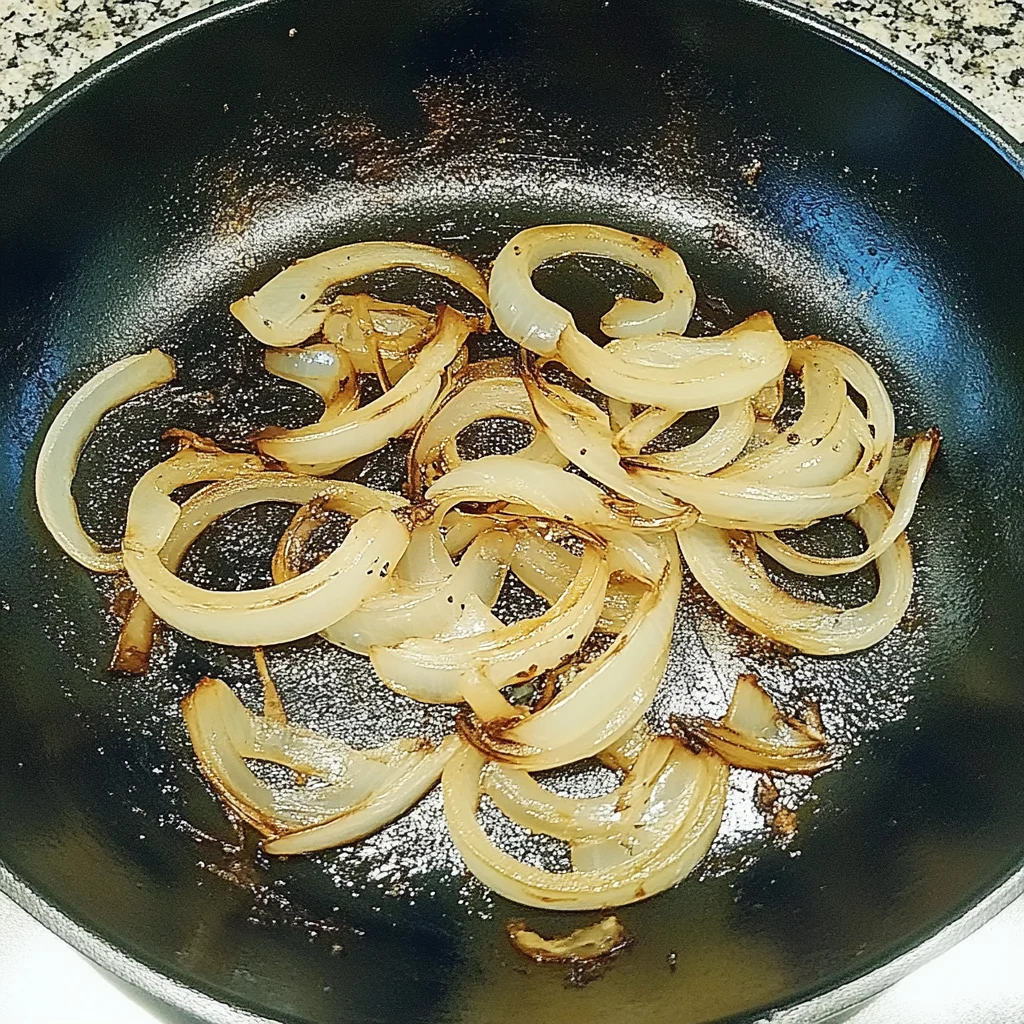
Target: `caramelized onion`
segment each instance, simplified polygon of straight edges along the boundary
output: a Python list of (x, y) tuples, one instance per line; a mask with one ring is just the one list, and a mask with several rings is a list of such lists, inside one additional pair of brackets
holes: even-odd
[(487, 835), (476, 816), (481, 793), (481, 774), (487, 763), (484, 755), (467, 744), (446, 764), (442, 777), (446, 818), (451, 836), (471, 872), (490, 888), (509, 899), (533, 907), (567, 910), (591, 910), (634, 903), (671, 887), (688, 874), (705, 855), (721, 823), (727, 792), (728, 767), (717, 756), (707, 753), (695, 754), (680, 744), (676, 746), (648, 800), (648, 815), (634, 831), (632, 851), (620, 846), (622, 859), (603, 868), (555, 873), (526, 864), (498, 848)]
[[(913, 585), (913, 570), (909, 546), (902, 534), (876, 561), (879, 581), (877, 595), (865, 605), (846, 610), (799, 599), (772, 583), (757, 555), (757, 543), (752, 535), (699, 525), (677, 534), (683, 557), (699, 583), (727, 613), (755, 632), (809, 654), (828, 655), (844, 654), (869, 647), (889, 634), (907, 610)], [(883, 498), (873, 496), (849, 513), (849, 518), (863, 530), (869, 546), (882, 536), (893, 515)]]
[(478, 271), (464, 259), (433, 247), (414, 243), (381, 241), (356, 243), (329, 250), (296, 262), (282, 271), (251, 295), (238, 300), (231, 305), (231, 312), (255, 338), (267, 345), (277, 347), (298, 345), (320, 330), (329, 308), (321, 303), (322, 296), (329, 288), (377, 271), (397, 267), (411, 267), (447, 278), (459, 284), (487, 306), (487, 286)]
[(755, 771), (806, 774), (818, 772), (832, 763), (832, 756), (826, 748), (824, 735), (813, 725), (782, 713), (759, 684), (755, 675), (746, 674), (739, 677), (728, 711), (720, 723), (700, 718), (673, 718), (673, 727), (684, 736), (709, 748), (733, 766)]

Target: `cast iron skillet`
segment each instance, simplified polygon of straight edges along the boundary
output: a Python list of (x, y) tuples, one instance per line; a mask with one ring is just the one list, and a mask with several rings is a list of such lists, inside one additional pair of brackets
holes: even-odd
[[(750, 1020), (783, 1006), (788, 1020), (812, 1020), (862, 999), (991, 914), (1019, 891), (1024, 842), (1024, 710), (1021, 691), (1022, 481), (1016, 442), (1024, 427), (1021, 284), (1024, 279), (1024, 154), (979, 113), (895, 59), (779, 4), (597, 0), (349, 0), (337, 4), (269, 1), (222, 5), (107, 60), (6, 131), (0, 150), (0, 482), (0, 653), (4, 710), (0, 762), (0, 885), (93, 959), (175, 1008), (208, 1020), (362, 1021), (661, 1020), (680, 1022)], [(184, 379), (163, 399), (115, 415), (85, 456), (80, 494), (88, 525), (113, 540), (129, 482), (163, 450), (154, 438), (169, 420), (231, 440), (272, 417), (283, 390), (260, 371), (258, 347), (226, 315), (227, 304), (295, 256), (355, 238), (401, 237), (438, 243), (486, 260), (521, 225), (562, 220), (597, 220), (655, 235), (684, 253), (705, 300), (699, 327), (771, 308), (788, 336), (816, 332), (859, 347), (882, 366), (904, 431), (938, 422), (946, 440), (913, 527), (918, 593), (906, 627), (868, 657), (764, 664), (775, 683), (818, 694), (852, 746), (841, 769), (816, 779), (794, 847), (728, 836), (699, 879), (621, 913), (636, 943), (606, 976), (583, 989), (563, 986), (563, 971), (523, 964), (507, 949), (502, 923), (521, 911), (472, 887), (450, 862), (424, 874), (347, 853), (271, 865), (188, 832), (184, 820), (226, 841), (232, 834), (191, 765), (176, 703), (204, 671), (252, 688), (247, 658), (169, 637), (151, 680), (111, 679), (104, 670), (114, 632), (102, 592), (43, 535), (26, 482), (41, 428), (70, 389), (111, 358), (159, 344), (180, 357)], [(589, 316), (611, 301), (614, 279), (550, 277)], [(708, 675), (707, 657), (683, 630), (671, 672), (681, 691)], [(227, 583), (252, 585), (266, 559), (229, 548)], [(349, 683), (321, 680), (324, 706), (343, 733), (352, 724), (332, 694)], [(556, 932), (571, 917), (532, 913), (533, 925)], [(414, 292), (421, 285), (396, 277), (387, 287)]]

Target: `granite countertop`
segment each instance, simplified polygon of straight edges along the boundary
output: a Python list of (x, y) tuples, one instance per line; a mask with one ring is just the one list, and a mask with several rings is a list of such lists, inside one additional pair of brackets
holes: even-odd
[[(1024, 0), (795, 0), (800, 5), (819, 12), (857, 30), (901, 54), (964, 94), (1024, 142)], [(213, 0), (0, 0), (0, 128), (16, 116), (19, 111), (95, 60), (136, 37), (180, 17), (210, 6)]]

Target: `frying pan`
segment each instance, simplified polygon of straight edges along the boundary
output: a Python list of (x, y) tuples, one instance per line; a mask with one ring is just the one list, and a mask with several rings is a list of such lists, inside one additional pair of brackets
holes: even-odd
[[(148, 993), (168, 1012), (207, 1021), (430, 1022), (585, 1019), (600, 1024), (647, 1016), (675, 1022), (815, 1020), (858, 1002), (993, 913), (1020, 891), (1024, 841), (1022, 478), (1017, 440), (1024, 431), (1021, 288), (1024, 277), (1024, 153), (977, 111), (890, 55), (779, 3), (588, 0), (349, 0), (334, 4), (272, 1), (223, 4), (116, 54), (27, 114), (2, 136), (0, 226), (0, 665), (4, 709), (0, 761), (0, 885), (83, 952)], [(871, 653), (842, 659), (780, 659), (752, 649), (695, 601), (684, 604), (669, 674), (670, 701), (720, 701), (736, 671), (753, 665), (781, 692), (817, 696), (846, 756), (799, 795), (798, 831), (790, 845), (767, 836), (745, 794), (703, 869), (674, 890), (620, 912), (634, 946), (589, 986), (567, 985), (564, 970), (521, 961), (508, 947), (503, 924), (523, 911), (473, 886), (445, 844), (435, 795), (381, 840), (311, 858), (271, 863), (235, 837), (193, 766), (176, 703), (204, 672), (221, 675), (252, 699), (256, 680), (247, 655), (164, 634), (149, 678), (114, 678), (105, 669), (114, 633), (106, 590), (61, 556), (38, 522), (27, 482), (43, 428), (76, 384), (113, 358), (160, 344), (179, 358), (181, 382), (110, 416), (85, 454), (77, 490), (87, 526), (109, 542), (118, 536), (130, 482), (161, 456), (160, 430), (171, 422), (231, 441), (287, 412), (296, 424), (315, 410), (261, 370), (259, 347), (228, 317), (227, 305), (297, 256), (359, 238), (407, 238), (443, 245), (485, 262), (522, 225), (573, 220), (601, 221), (663, 239), (685, 256), (703, 298), (696, 327), (710, 330), (767, 307), (789, 338), (814, 332), (857, 347), (882, 368), (903, 432), (937, 422), (946, 439), (911, 529), (917, 572), (916, 599), (902, 628)], [(418, 712), (382, 695), (365, 668), (310, 641), (291, 654), (271, 652), (292, 714), (355, 740), (416, 728)], [(259, 586), (280, 509), (253, 512), (244, 533), (213, 529), (190, 573), (223, 586)], [(537, 280), (592, 324), (620, 289), (637, 286), (598, 266), (563, 265)], [(377, 282), (381, 294), (436, 301), (435, 283), (396, 274)], [(530, 912), (528, 922), (551, 934), (579, 925), (573, 915)], [(387, 484), (395, 470), (385, 457), (357, 468), (362, 479)]]

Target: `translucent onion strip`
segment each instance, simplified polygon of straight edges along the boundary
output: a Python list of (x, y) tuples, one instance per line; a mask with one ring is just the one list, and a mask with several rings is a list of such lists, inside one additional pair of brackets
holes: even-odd
[(845, 557), (828, 558), (809, 555), (798, 551), (772, 533), (757, 535), (757, 542), (760, 548), (786, 568), (805, 575), (822, 576), (853, 572), (872, 562), (890, 548), (905, 530), (911, 519), (926, 475), (940, 443), (940, 435), (933, 429), (912, 438), (904, 474), (898, 489), (892, 517), (882, 533), (859, 554)]
[[(755, 420), (753, 404), (748, 399), (718, 407), (717, 418), (707, 432), (695, 441), (678, 449), (657, 453), (640, 455), (640, 449), (673, 424), (662, 410), (648, 409), (628, 426), (617, 441), (616, 446), (621, 455), (629, 457), (631, 465), (648, 468), (695, 474), (709, 474), (726, 466), (741, 454), (753, 435)], [(648, 416), (652, 418), (646, 423), (641, 422)]]
[(359, 457), (379, 449), (416, 426), (433, 402), (441, 386), (441, 375), (461, 349), (472, 328), (471, 322), (456, 310), (446, 307), (439, 313), (435, 335), (420, 352), (413, 367), (396, 386), (366, 406), (321, 419), (318, 423), (291, 431), (265, 431), (257, 441), (261, 452), (288, 466), (303, 468), (336, 469)]
[(38, 510), (46, 527), (65, 553), (88, 569), (96, 572), (113, 573), (121, 570), (122, 560), (120, 551), (105, 551), (83, 530), (71, 488), (80, 455), (86, 442), (104, 414), (133, 397), (173, 380), (176, 374), (175, 361), (160, 350), (154, 349), (144, 354), (128, 356), (103, 369), (78, 389), (62, 407), (46, 434), (37, 459), (35, 471), (35, 491)]
[[(902, 534), (876, 561), (879, 591), (867, 605), (845, 610), (796, 598), (772, 583), (757, 555), (757, 544), (752, 536), (699, 525), (676, 534), (683, 557), (699, 583), (728, 614), (757, 633), (810, 654), (837, 655), (865, 649), (887, 636), (905, 614), (913, 588), (913, 569), (909, 546)], [(893, 515), (884, 499), (874, 495), (848, 515), (863, 530), (869, 546), (884, 532)]]
[(564, 388), (547, 381), (526, 361), (522, 378), (537, 418), (553, 444), (563, 456), (598, 482), (618, 494), (637, 502), (642, 512), (649, 515), (664, 514), (673, 516), (688, 513), (696, 520), (696, 512), (683, 503), (666, 497), (658, 488), (644, 485), (631, 476), (620, 464), (607, 414), (587, 399)]
[(687, 411), (723, 405), (753, 396), (785, 370), (791, 356), (769, 313), (759, 313), (717, 336), (693, 338), (676, 333), (615, 339), (602, 349), (576, 329), (565, 330), (558, 343), (557, 355), (575, 374), (602, 393), (621, 400), (649, 404), (668, 410)]
[(601, 328), (611, 337), (623, 337), (641, 332), (683, 331), (689, 322), (696, 300), (694, 287), (681, 257), (668, 247), (649, 238), (598, 225), (566, 224), (529, 228), (516, 235), (502, 248), (492, 267), (490, 279), (490, 302), (496, 325), (508, 337), (540, 355), (553, 356), (564, 333), (579, 333), (569, 312), (537, 291), (531, 279), (535, 270), (546, 261), (574, 254), (604, 257), (626, 264), (648, 276), (662, 292), (662, 298), (654, 303), (621, 297), (601, 320)]
[[(268, 838), (265, 851), (280, 854), (304, 852), (355, 841), (383, 826), (409, 808), (437, 781), (444, 763), (459, 746), (452, 736), (436, 748), (425, 739), (399, 740), (371, 750), (356, 750), (332, 738), (250, 713), (223, 681), (205, 677), (181, 704), (191, 740), (204, 775), (224, 802), (239, 816)], [(245, 762), (245, 758), (274, 762), (325, 780), (329, 784), (319, 787), (271, 787), (257, 778)]]
[(376, 271), (398, 267), (411, 267), (455, 281), (487, 306), (487, 285), (477, 270), (467, 260), (430, 246), (404, 242), (368, 241), (339, 247), (296, 262), (282, 271), (251, 295), (238, 300), (231, 305), (231, 312), (255, 338), (269, 346), (284, 347), (300, 344), (320, 329), (329, 310), (319, 302), (327, 289)]
[(557, 767), (598, 754), (634, 727), (649, 707), (665, 674), (681, 583), (678, 555), (672, 552), (662, 580), (639, 600), (628, 623), (609, 648), (594, 660), (579, 667), (548, 706), (500, 729), (481, 725), (463, 717), (458, 724), (465, 738), (489, 757), (531, 772)]
[(676, 747), (658, 782), (664, 798), (655, 790), (649, 805), (656, 810), (637, 832), (634, 854), (611, 866), (593, 871), (552, 872), (531, 866), (502, 851), (490, 839), (476, 818), (481, 792), (481, 774), (487, 762), (483, 755), (467, 745), (447, 763), (442, 778), (446, 816), (450, 833), (469, 870), (487, 886), (510, 900), (534, 907), (565, 910), (591, 910), (637, 902), (676, 884), (696, 866), (706, 853), (721, 823), (727, 791), (728, 767), (714, 755), (692, 753), (680, 744)]
[[(387, 507), (387, 499), (359, 519), (340, 546), (318, 566), (288, 582), (261, 589), (238, 592), (213, 592), (182, 581), (167, 566), (160, 555), (182, 512), (168, 495), (180, 485), (238, 476), (237, 460), (253, 458), (186, 450), (148, 471), (134, 487), (129, 504), (128, 523), (123, 548), (126, 569), (140, 595), (158, 616), (179, 630), (200, 639), (243, 646), (259, 646), (299, 639), (323, 629), (384, 587), (390, 566), (396, 565), (408, 543), (408, 532)], [(287, 475), (266, 473), (264, 490), (249, 493), (252, 501), (273, 500), (277, 493), (295, 494), (296, 478), (275, 482), (274, 477)], [(319, 482), (311, 481), (306, 487), (313, 490)]]
[(512, 503), (530, 508), (540, 515), (580, 526), (626, 529), (669, 529), (682, 518), (689, 520), (689, 512), (685, 511), (662, 519), (651, 519), (642, 515), (635, 505), (624, 505), (589, 481), (553, 466), (514, 456), (493, 455), (464, 463), (441, 478), (428, 489), (426, 498), (437, 503), (441, 515), (461, 502)]
[(370, 650), (371, 662), (376, 672), (387, 685), (401, 693), (430, 702), (456, 702), (461, 699), (460, 676), (480, 665), (485, 666), (491, 681), (499, 686), (517, 679), (529, 679), (561, 662), (580, 648), (596, 623), (602, 607), (609, 574), (603, 546), (588, 539), (575, 578), (556, 603), (541, 615), (475, 636), (449, 639), (412, 638), (392, 647), (375, 647)]
[(378, 355), (385, 364), (402, 365), (407, 363), (433, 332), (434, 316), (417, 307), (405, 304), (386, 302), (366, 294), (340, 296), (331, 303), (323, 324), (322, 332), (324, 339), (341, 347), (349, 356), (359, 373), (378, 374)]
[(534, 436), (528, 445), (516, 454), (520, 458), (544, 462), (563, 467), (567, 461), (540, 427), (525, 387), (512, 358), (502, 357), (469, 364), (455, 375), (450, 387), (443, 392), (426, 415), (415, 436), (408, 462), (408, 475), (412, 494), (420, 495), (439, 478), (462, 463), (457, 441), (460, 432), (479, 420), (499, 417), (523, 423), (533, 430)]

